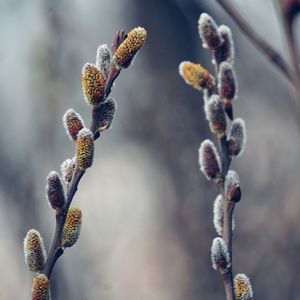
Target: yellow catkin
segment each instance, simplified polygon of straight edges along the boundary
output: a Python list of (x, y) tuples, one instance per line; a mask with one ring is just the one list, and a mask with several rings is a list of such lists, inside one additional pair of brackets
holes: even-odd
[(94, 153), (94, 143), (93, 136), (90, 130), (85, 128), (79, 132), (77, 139), (76, 147), (77, 167), (81, 170), (83, 171), (92, 166)]
[(126, 68), (129, 66), (133, 59), (135, 55), (140, 49), (143, 45), (147, 37), (147, 32), (144, 28), (140, 27), (137, 27), (130, 31), (125, 39), (119, 46), (116, 51), (114, 55), (114, 60), (118, 68)]
[(87, 103), (94, 106), (98, 106), (104, 99), (105, 91), (106, 80), (104, 75), (102, 73), (97, 67), (92, 64), (87, 63), (83, 68), (82, 75), (82, 89)]
[(48, 300), (49, 281), (46, 275), (44, 274), (39, 274), (33, 279), (32, 296), (31, 300)]
[(46, 257), (45, 249), (44, 246), (43, 241), (38, 231), (34, 229), (32, 229), (28, 231), (24, 240), (24, 251), (25, 261), (31, 271), (35, 272), (40, 271), (43, 269), (45, 263)]
[(66, 221), (64, 228), (62, 242), (62, 247), (64, 248), (73, 246), (77, 241), (79, 237), (81, 228), (82, 218), (82, 214), (80, 209), (78, 208), (72, 208), (68, 211)]
[(191, 86), (200, 91), (203, 89), (209, 88), (213, 86), (214, 82), (214, 80), (210, 73), (199, 64), (192, 63), (192, 62), (185, 61), (180, 64), (179, 68), (179, 72), (187, 84), (191, 85)]
[(234, 285), (235, 295), (237, 300), (245, 300), (252, 299), (253, 295), (253, 292), (251, 284), (249, 278), (244, 274), (237, 274), (234, 279)]

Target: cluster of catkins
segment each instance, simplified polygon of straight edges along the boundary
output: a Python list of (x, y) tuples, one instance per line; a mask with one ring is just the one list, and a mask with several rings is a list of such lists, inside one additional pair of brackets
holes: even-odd
[[(216, 72), (216, 80), (203, 66), (187, 61), (182, 62), (179, 67), (179, 73), (187, 83), (199, 91), (203, 91), (204, 105), (204, 110), (211, 132), (215, 135), (219, 146), (220, 156), (212, 141), (207, 139), (201, 143), (199, 151), (199, 162), (201, 170), (208, 180), (214, 180), (221, 193), (215, 198), (213, 213), (214, 215), (213, 220), (216, 231), (219, 236), (213, 240), (211, 251), (212, 266), (223, 274), (229, 271), (232, 272), (231, 254), (224, 240), (224, 232), (223, 227), (225, 211), (230, 204), (232, 208), (240, 200), (241, 196), (240, 180), (237, 172), (229, 169), (231, 158), (239, 156), (243, 153), (246, 141), (246, 133), (245, 122), (240, 118), (234, 118), (232, 103), (237, 97), (237, 81), (234, 69), (234, 47), (231, 31), (229, 27), (224, 25), (218, 26), (212, 18), (206, 13), (202, 13), (199, 18), (198, 25), (199, 32), (204, 48), (208, 48), (211, 53)], [(251, 284), (248, 278), (245, 274), (237, 274), (234, 279), (234, 292), (237, 300), (244, 300), (251, 299), (253, 295)], [(234, 230), (234, 223), (231, 218), (231, 229)]]
[[(61, 176), (55, 171), (51, 171), (47, 177), (46, 194), (50, 207), (54, 210), (57, 216), (65, 216), (62, 230), (58, 242), (58, 247), (63, 251), (65, 248), (73, 246), (78, 240), (80, 232), (82, 220), (82, 214), (80, 209), (75, 207), (69, 208), (74, 194), (70, 197), (70, 190), (72, 187), (72, 182), (76, 180), (76, 174), (83, 174), (87, 168), (92, 166), (94, 154), (94, 141), (99, 137), (101, 132), (110, 128), (116, 108), (116, 103), (114, 99), (108, 97), (114, 81), (122, 69), (127, 68), (132, 62), (135, 55), (144, 43), (147, 36), (146, 30), (140, 26), (130, 31), (127, 36), (121, 29), (116, 35), (113, 46), (113, 54), (106, 44), (99, 46), (96, 57), (96, 64), (85, 63), (82, 72), (82, 88), (85, 100), (92, 108), (92, 124), (90, 128), (86, 128), (83, 120), (79, 114), (72, 109), (67, 110), (63, 117), (63, 124), (70, 139), (75, 142), (76, 146), (75, 155), (72, 159), (68, 159), (63, 162), (61, 166)], [(44, 300), (48, 299), (49, 289), (49, 279), (45, 271), (48, 260), (42, 238), (39, 232), (35, 228), (28, 231), (24, 241), (24, 247), (25, 261), (31, 271), (37, 273), (33, 280), (32, 295), (32, 300)]]

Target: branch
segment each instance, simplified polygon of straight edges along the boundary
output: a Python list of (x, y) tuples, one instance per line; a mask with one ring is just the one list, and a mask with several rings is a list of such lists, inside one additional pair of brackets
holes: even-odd
[(227, 0), (216, 0), (223, 8), (232, 18), (249, 39), (250, 39), (257, 48), (262, 51), (265, 56), (274, 64), (289, 81), (293, 83), (292, 71), (287, 63), (279, 53), (269, 44), (265, 40), (259, 36), (255, 30), (250, 26), (242, 16), (231, 3)]
[[(300, 104), (300, 73), (299, 66), (296, 43), (295, 38), (295, 34), (293, 28), (293, 21), (294, 16), (291, 16), (287, 7), (285, 7), (284, 3), (281, 1), (279, 1), (280, 10), (282, 10), (280, 12), (282, 19), (284, 30), (285, 31), (287, 44), (290, 58), (292, 66), (292, 72), (291, 74), (293, 83), (295, 90), (295, 94), (296, 98)], [(297, 107), (298, 109), (298, 114), (299, 112), (299, 107)]]
[[(77, 168), (76, 168), (70, 184), (67, 190), (67, 199), (65, 207), (60, 211), (56, 212), (56, 218), (55, 229), (51, 244), (50, 249), (45, 265), (44, 270), (44, 274), (50, 279), (54, 266), (59, 257), (63, 255), (64, 250), (61, 246), (62, 235), (68, 211), (74, 197), (77, 191), (78, 185), (81, 179), (85, 172)], [(94, 141), (98, 139), (100, 136), (97, 126), (103, 112), (103, 104), (98, 107), (94, 107), (92, 111), (92, 121), (90, 127), (91, 132), (92, 132), (94, 137)], [(108, 78), (106, 86), (106, 91), (105, 98), (109, 97), (113, 83), (120, 73), (120, 70), (116, 70), (115, 68), (111, 68)]]

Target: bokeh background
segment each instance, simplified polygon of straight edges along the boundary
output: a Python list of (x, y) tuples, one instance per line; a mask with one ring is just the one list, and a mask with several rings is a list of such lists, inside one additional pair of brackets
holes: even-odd
[[(204, 117), (202, 95), (185, 84), (178, 74), (178, 64), (184, 60), (198, 61), (211, 70), (210, 55), (201, 46), (197, 30), (198, 16), (204, 11), (212, 15), (219, 24), (228, 24), (233, 32), (236, 48), (236, 70), (239, 82), (239, 97), (235, 104), (235, 113), (246, 121), (249, 141), (244, 155), (234, 161), (232, 167), (240, 173), (243, 196), (235, 211), (236, 229), (234, 233), (234, 268), (236, 273), (243, 272), (251, 278), (256, 299), (300, 299), (300, 241), (299, 218), (300, 212), (299, 191), (300, 163), (299, 159), (300, 141), (292, 106), (292, 92), (287, 81), (248, 40), (215, 1), (203, 0), (84, 0), (51, 0), (33, 1), (0, 0), (0, 138), (1, 142), (0, 165), (0, 300), (29, 299), (33, 274), (28, 271), (23, 259), (23, 238), (29, 229), (34, 228), (40, 230), (48, 250), (53, 230), (54, 216), (45, 199), (45, 179), (50, 169), (59, 170), (62, 160), (73, 156), (74, 144), (66, 137), (61, 120), (63, 114), (70, 106), (80, 113), (88, 124), (90, 120), (90, 109), (84, 102), (81, 89), (81, 68), (85, 62), (94, 62), (96, 47), (102, 43), (111, 44), (116, 29), (123, 28), (127, 31), (138, 25), (146, 27), (149, 33), (148, 41), (137, 57), (132, 67), (122, 72), (112, 93), (118, 104), (118, 110), (111, 130), (105, 132), (97, 143), (95, 163), (81, 182), (73, 205), (82, 208), (84, 216), (81, 236), (76, 246), (67, 250), (56, 266), (51, 284), (53, 299), (166, 300), (224, 299), (223, 285), (218, 273), (212, 269), (210, 259), (211, 242), (216, 235), (212, 222), (212, 207), (217, 191), (211, 182), (207, 182), (198, 167), (198, 148), (202, 140), (212, 137)], [(272, 0), (232, 0), (254, 28), (286, 57), (285, 41)]]

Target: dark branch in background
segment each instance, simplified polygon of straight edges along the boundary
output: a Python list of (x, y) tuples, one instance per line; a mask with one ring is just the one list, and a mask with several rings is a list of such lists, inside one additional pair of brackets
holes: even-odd
[(230, 1), (226, 0), (216, 0), (223, 8), (232, 18), (249, 39), (250, 39), (257, 48), (262, 51), (267, 58), (282, 72), (289, 81), (293, 82), (292, 76), (292, 72), (288, 64), (278, 52), (260, 36), (257, 33), (246, 21)]
[[(299, 11), (300, 4), (296, 1), (279, 1), (280, 14), (282, 18), (283, 27), (285, 34), (287, 44), (292, 67), (291, 73), (292, 79), (294, 85), (296, 97), (300, 104), (300, 74), (297, 50), (294, 28), (293, 26), (295, 18)], [(299, 111), (299, 107), (296, 107), (298, 110), (297, 112), (299, 116), (300, 111)]]
[(300, 129), (300, 73), (295, 40), (295, 36), (293, 28), (294, 20), (300, 10), (300, 5), (298, 0), (279, 0), (280, 12), (282, 19), (291, 62), (292, 67), (290, 67), (284, 58), (269, 44), (252, 28), (229, 0), (217, 0), (217, 1), (236, 23), (245, 34), (253, 43), (281, 72), (289, 81), (294, 86), (294, 97), (293, 110), (297, 125), (298, 133)]

